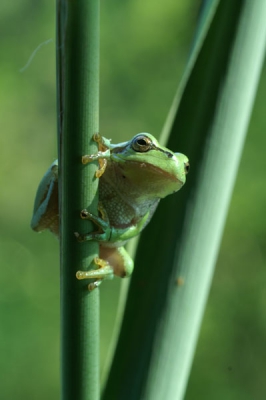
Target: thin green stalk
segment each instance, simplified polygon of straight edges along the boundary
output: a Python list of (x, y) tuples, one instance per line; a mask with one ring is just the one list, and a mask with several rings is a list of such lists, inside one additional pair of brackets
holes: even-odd
[(74, 232), (84, 233), (92, 231), (93, 227), (88, 221), (81, 220), (80, 211), (85, 208), (89, 208), (91, 212), (97, 213), (97, 180), (94, 175), (97, 168), (96, 162), (86, 166), (82, 166), (81, 159), (82, 155), (97, 152), (97, 147), (91, 137), (99, 128), (99, 0), (79, 0), (75, 1), (67, 0), (57, 0), (57, 74), (59, 169), (59, 198), (61, 226), (60, 231), (61, 284), (61, 400), (99, 400), (99, 290), (88, 292), (88, 282), (76, 280), (76, 271), (89, 269), (93, 258), (97, 255), (98, 247), (95, 242), (79, 243), (74, 236)]

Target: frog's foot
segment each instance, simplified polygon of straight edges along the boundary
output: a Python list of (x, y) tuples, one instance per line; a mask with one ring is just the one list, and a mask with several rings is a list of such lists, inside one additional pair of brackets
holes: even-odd
[[(87, 211), (87, 209), (83, 209), (80, 214), (80, 217), (83, 219), (89, 219), (101, 228), (103, 228), (103, 225), (102, 220), (109, 224), (109, 219), (106, 211), (101, 201), (99, 201), (98, 205), (98, 209), (101, 215), (101, 217), (100, 219)], [(104, 224), (104, 228), (106, 225), (107, 224)]]
[(100, 204), (99, 209), (101, 213), (103, 218), (96, 216), (95, 215), (90, 213), (85, 209), (81, 211), (80, 215), (82, 219), (88, 219), (92, 221), (93, 223), (99, 227), (99, 231), (93, 232), (83, 235), (82, 235), (77, 232), (74, 233), (78, 241), (82, 242), (91, 240), (102, 241), (107, 241), (111, 238), (112, 229), (110, 226), (108, 218), (106, 213), (103, 208), (102, 209)]
[(86, 164), (93, 161), (98, 160), (99, 166), (98, 170), (95, 173), (96, 178), (100, 178), (104, 173), (107, 165), (107, 159), (105, 158), (104, 157), (109, 154), (109, 150), (106, 152), (99, 152), (95, 154), (91, 155), (86, 155), (82, 157), (82, 163), (85, 164)]
[(99, 150), (96, 154), (88, 155), (84, 155), (82, 158), (82, 164), (86, 164), (93, 161), (98, 160), (99, 164), (99, 168), (96, 172), (95, 175), (98, 179), (99, 178), (103, 175), (107, 166), (107, 159), (110, 158), (110, 150), (108, 144), (109, 146), (110, 141), (104, 138), (98, 133), (97, 133), (93, 135), (93, 140), (98, 143), (98, 150)]
[(95, 279), (95, 281), (89, 284), (88, 287), (89, 291), (91, 291), (96, 288), (102, 283), (103, 279), (112, 279), (114, 275), (114, 272), (112, 268), (109, 263), (97, 257), (95, 259), (94, 257), (94, 262), (99, 268), (95, 270), (85, 271), (77, 271), (76, 276), (77, 280), (88, 279)]

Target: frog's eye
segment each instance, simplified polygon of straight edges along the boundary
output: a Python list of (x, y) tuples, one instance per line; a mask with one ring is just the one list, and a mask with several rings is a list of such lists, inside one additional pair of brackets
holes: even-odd
[(185, 170), (185, 174), (188, 174), (190, 167), (190, 166), (189, 162), (185, 162), (184, 165)]
[(150, 138), (144, 135), (140, 135), (136, 137), (135, 137), (132, 142), (131, 145), (132, 149), (138, 152), (146, 152), (150, 150), (152, 146), (152, 142)]

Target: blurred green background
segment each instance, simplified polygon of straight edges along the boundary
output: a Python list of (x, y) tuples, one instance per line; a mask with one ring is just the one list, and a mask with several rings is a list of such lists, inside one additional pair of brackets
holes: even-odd
[[(2, 0), (0, 13), (1, 45), (0, 77), (1, 119), (0, 149), (1, 153), (0, 240), (0, 319), (0, 367), (1, 399), (59, 399), (59, 258), (57, 241), (50, 233), (35, 234), (29, 228), (35, 192), (40, 179), (51, 162), (57, 157), (56, 140), (55, 45), (55, 2), (27, 0), (13, 2)], [(186, 399), (245, 400), (266, 398), (266, 322), (265, 215), (266, 193), (265, 183), (266, 159), (265, 155), (266, 137), (265, 99), (266, 95), (266, 72), (264, 68), (225, 230), (224, 236), (187, 393)], [(129, 1), (102, 1), (101, 8), (101, 108), (100, 132), (115, 142), (128, 139), (138, 132), (147, 131), (158, 137), (170, 106), (187, 59), (199, 8), (199, 0), (180, 1), (168, 0), (161, 2), (133, 0)], [(101, 286), (101, 355), (103, 366), (114, 323), (120, 283), (118, 279)], [(36, 48), (50, 39), (50, 43), (42, 45), (28, 67), (21, 71)]]

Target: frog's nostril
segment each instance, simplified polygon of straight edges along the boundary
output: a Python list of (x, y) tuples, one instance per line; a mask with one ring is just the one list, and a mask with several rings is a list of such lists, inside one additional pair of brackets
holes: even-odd
[(188, 174), (190, 167), (190, 166), (189, 162), (185, 162), (184, 164), (185, 170), (185, 174)]

